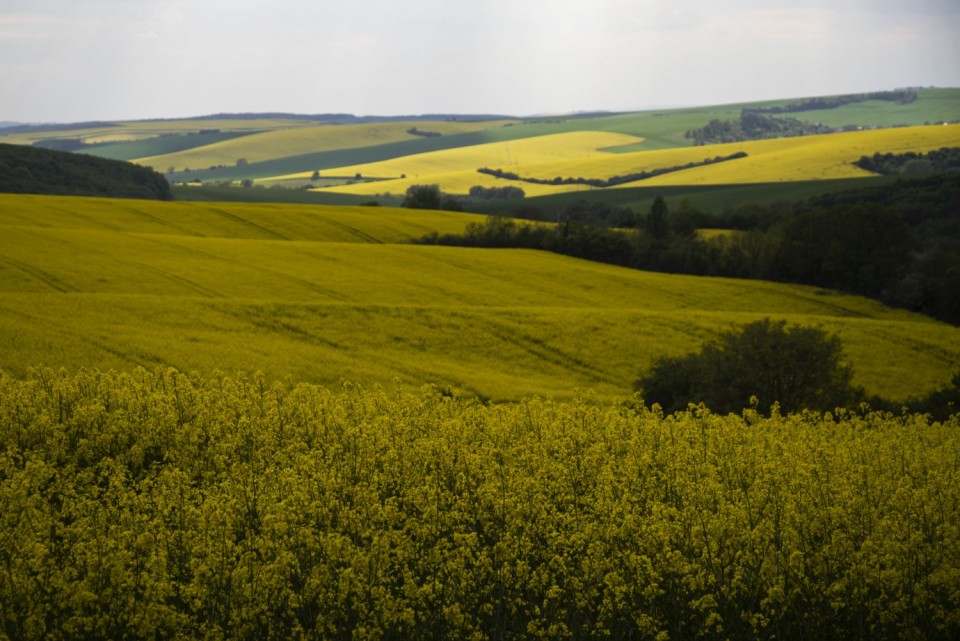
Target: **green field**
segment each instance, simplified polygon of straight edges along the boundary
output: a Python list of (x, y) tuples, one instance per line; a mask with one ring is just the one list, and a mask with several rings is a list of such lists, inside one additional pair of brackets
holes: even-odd
[(0, 335), (5, 336), (0, 369), (21, 377), (31, 366), (117, 368), (164, 365), (201, 372), (261, 370), (271, 377), (334, 384), (341, 379), (414, 388), (428, 382), (496, 400), (514, 400), (530, 395), (570, 396), (577, 387), (593, 389), (606, 398), (627, 398), (633, 380), (659, 356), (689, 352), (722, 329), (768, 316), (821, 327), (841, 335), (859, 383), (872, 393), (897, 401), (926, 393), (948, 380), (960, 363), (960, 330), (864, 299), (809, 288), (768, 283), (645, 273), (533, 251), (472, 249), (407, 245), (400, 242), (430, 232), (455, 233), (475, 216), (381, 208), (181, 203), (16, 196), (0, 197)]
[(200, 133), (170, 134), (138, 140), (109, 143), (102, 143), (94, 145), (83, 151), (92, 155), (119, 160), (132, 160), (143, 157), (164, 154), (169, 154), (199, 146), (211, 145), (251, 135), (256, 132), (240, 131), (236, 132)]

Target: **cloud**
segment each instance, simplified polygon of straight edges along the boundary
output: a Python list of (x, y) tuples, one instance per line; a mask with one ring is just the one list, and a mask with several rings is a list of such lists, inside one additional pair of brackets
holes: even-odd
[(653, 104), (698, 104), (889, 88), (906, 84), (960, 85), (960, 1), (947, 0), (599, 0), (477, 0), (467, 3), (444, 0), (368, 0), (362, 4), (328, 0), (41, 0), (0, 0), (0, 86), (16, 86), (18, 91), (0, 92), (0, 117), (17, 119), (47, 109), (66, 120), (258, 110), (379, 113), (448, 111), (553, 112), (574, 109), (628, 109)]

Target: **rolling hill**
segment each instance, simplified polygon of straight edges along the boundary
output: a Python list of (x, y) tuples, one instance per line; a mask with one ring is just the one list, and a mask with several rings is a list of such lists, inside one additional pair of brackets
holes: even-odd
[[(31, 145), (37, 143), (70, 146), (87, 153), (121, 159), (133, 159), (161, 170), (176, 169), (175, 180), (231, 181), (261, 179), (397, 160), (407, 156), (570, 133), (599, 132), (628, 137), (601, 149), (606, 153), (617, 154), (691, 147), (685, 134), (714, 120), (735, 120), (744, 109), (773, 110), (788, 107), (796, 100), (772, 101), (614, 114), (595, 114), (529, 118), (449, 116), (397, 118), (359, 118), (340, 115), (298, 116), (287, 114), (240, 114), (178, 120), (82, 123), (75, 125), (26, 126), (0, 131), (0, 142)], [(816, 104), (833, 106), (784, 114), (829, 127), (896, 127), (960, 121), (960, 89), (918, 89), (912, 102), (859, 98), (853, 101), (817, 99)], [(440, 136), (424, 136), (408, 132), (413, 128)]]
[(400, 242), (428, 230), (455, 231), (474, 218), (463, 215), (390, 209), (176, 203), (0, 195), (0, 334), (8, 338), (0, 354), (0, 369), (19, 376), (37, 364), (74, 369), (169, 366), (202, 372), (262, 369), (268, 375), (331, 385), (342, 379), (412, 388), (431, 383), (496, 400), (514, 400), (531, 395), (570, 396), (576, 387), (593, 389), (606, 398), (627, 397), (633, 380), (659, 355), (684, 353), (731, 325), (770, 316), (823, 327), (842, 336), (858, 382), (870, 392), (898, 401), (930, 391), (947, 380), (960, 363), (960, 330), (867, 300), (811, 288), (768, 283), (644, 273), (532, 251), (413, 246)]

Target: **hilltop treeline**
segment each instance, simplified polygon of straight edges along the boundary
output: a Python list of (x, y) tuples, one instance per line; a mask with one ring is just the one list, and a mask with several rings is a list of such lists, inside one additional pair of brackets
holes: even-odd
[(764, 139), (833, 133), (838, 131), (857, 129), (855, 125), (838, 128), (808, 122), (790, 117), (772, 117), (777, 115), (810, 111), (834, 109), (845, 105), (874, 100), (909, 104), (918, 98), (917, 91), (910, 89), (803, 99), (780, 106), (743, 108), (738, 119), (723, 121), (715, 118), (702, 128), (688, 130), (684, 135), (698, 145), (738, 142)]
[(792, 102), (782, 106), (749, 108), (745, 110), (756, 113), (775, 114), (834, 109), (845, 105), (875, 100), (880, 101), (894, 102), (900, 104), (909, 104), (917, 100), (919, 94), (913, 89), (902, 89), (890, 91), (884, 91), (823, 97), (808, 98)]
[[(634, 268), (666, 272), (769, 280), (812, 285), (863, 295), (960, 325), (960, 172), (918, 178), (902, 179), (887, 185), (832, 194), (793, 204), (745, 205), (716, 214), (701, 212), (684, 202), (671, 211), (666, 202), (657, 198), (649, 212), (643, 214), (602, 203), (579, 202), (556, 211), (554, 224), (519, 223), (493, 216), (484, 224), (470, 224), (463, 235), (429, 235), (420, 242), (471, 246), (533, 248)], [(708, 240), (696, 230), (717, 227), (728, 231)]]
[(106, 159), (85, 155), (17, 145), (0, 144), (0, 192), (58, 195), (99, 196), (169, 200), (171, 196), (170, 186), (164, 176), (148, 168), (125, 162)]
[(535, 400), (495, 407), (444, 396), (432, 387), (418, 394), (344, 386), (340, 389), (270, 384), (262, 376), (202, 379), (170, 370), (126, 374), (37, 370), (25, 381), (0, 375), (0, 636), (21, 641), (89, 639), (317, 639), (342, 640), (595, 639), (956, 639), (960, 634), (960, 598), (955, 577), (960, 551), (960, 485), (956, 484), (957, 418), (940, 425), (922, 416), (844, 413), (761, 416), (755, 411), (719, 416), (702, 407), (669, 416), (644, 406), (605, 407), (584, 399), (563, 403)]
[(692, 139), (696, 145), (740, 142), (753, 140), (833, 133), (836, 129), (822, 125), (808, 123), (794, 118), (784, 117), (774, 117), (753, 111), (743, 110), (737, 120), (722, 121), (718, 119), (711, 120), (708, 124), (701, 128), (686, 131), (684, 135), (687, 139)]
[(926, 153), (910, 152), (897, 154), (891, 153), (876, 153), (872, 156), (862, 156), (855, 164), (865, 170), (884, 175), (917, 174), (937, 173), (960, 170), (960, 148), (943, 148)]
[(643, 180), (666, 174), (693, 168), (747, 157), (747, 153), (741, 151), (725, 156), (719, 156), (675, 166), (660, 168), (602, 179), (598, 178), (568, 177), (557, 177), (550, 179), (544, 179), (532, 177), (526, 177), (501, 169), (479, 168), (477, 172), (498, 178), (545, 185), (570, 185), (574, 184), (585, 185), (598, 188), (605, 188)]

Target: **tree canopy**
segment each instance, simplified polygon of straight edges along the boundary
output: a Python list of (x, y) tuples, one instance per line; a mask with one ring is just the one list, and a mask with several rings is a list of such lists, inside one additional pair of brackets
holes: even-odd
[(777, 402), (784, 413), (807, 409), (826, 411), (853, 404), (862, 397), (862, 391), (852, 385), (853, 370), (844, 363), (840, 339), (817, 328), (796, 326), (788, 327), (785, 320), (764, 319), (721, 334), (716, 340), (707, 343), (700, 352), (676, 357), (660, 358), (647, 375), (635, 383), (648, 403), (659, 403), (667, 412), (685, 409), (689, 403), (702, 402), (716, 412), (736, 412), (753, 403), (766, 408)]

